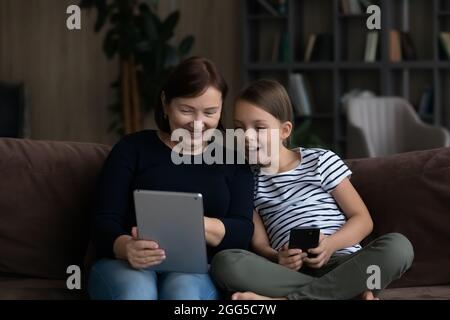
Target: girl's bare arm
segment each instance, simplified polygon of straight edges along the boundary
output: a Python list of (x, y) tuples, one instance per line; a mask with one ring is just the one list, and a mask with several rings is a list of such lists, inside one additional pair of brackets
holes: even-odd
[(346, 216), (348, 220), (341, 229), (329, 237), (330, 242), (333, 246), (335, 250), (334, 251), (352, 246), (358, 243), (371, 233), (373, 228), (373, 223), (371, 217), (367, 208), (360, 196), (351, 183), (348, 178), (345, 178), (331, 193)]
[(263, 223), (258, 213), (254, 210), (253, 214), (254, 232), (251, 244), (254, 251), (258, 254), (274, 262), (278, 262), (278, 252), (270, 246), (270, 242), (269, 241), (268, 236)]

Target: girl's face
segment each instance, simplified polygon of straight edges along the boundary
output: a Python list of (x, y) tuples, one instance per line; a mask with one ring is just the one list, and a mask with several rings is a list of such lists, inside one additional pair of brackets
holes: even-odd
[[(262, 165), (266, 165), (270, 163), (273, 156), (270, 151), (274, 151), (278, 153), (283, 146), (283, 141), (288, 138), (291, 132), (292, 128), (291, 122), (282, 122), (266, 111), (259, 107), (251, 103), (244, 100), (238, 100), (235, 105), (234, 110), (234, 121), (235, 129), (243, 129), (244, 131), (251, 130), (246, 134), (245, 139), (247, 154), (254, 152), (258, 153), (258, 163)], [(271, 149), (274, 142), (278, 143), (279, 147), (275, 150)], [(278, 139), (275, 141), (271, 139)]]
[(221, 115), (222, 103), (222, 95), (220, 91), (213, 87), (209, 87), (204, 93), (199, 96), (190, 98), (173, 98), (169, 105), (164, 102), (164, 96), (161, 98), (163, 99), (164, 111), (167, 116), (171, 132), (177, 129), (185, 129), (191, 134), (191, 138), (194, 138), (194, 121), (197, 126), (196, 130), (200, 130), (202, 137), (207, 129), (214, 129), (218, 127)]

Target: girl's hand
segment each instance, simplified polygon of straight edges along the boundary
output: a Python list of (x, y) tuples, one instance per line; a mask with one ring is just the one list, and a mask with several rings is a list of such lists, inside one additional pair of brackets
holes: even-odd
[(308, 267), (313, 268), (320, 268), (326, 264), (329, 260), (332, 255), (335, 251), (331, 245), (329, 241), (329, 237), (324, 235), (325, 234), (320, 233), (319, 243), (318, 247), (308, 250), (309, 253), (317, 255), (316, 257), (312, 258), (305, 257), (304, 262)]
[(126, 245), (126, 253), (127, 259), (132, 267), (136, 269), (141, 269), (160, 264), (166, 258), (164, 250), (159, 249), (159, 245), (155, 241), (141, 240), (138, 239), (137, 228), (133, 226), (132, 231), (132, 237)]
[(279, 264), (284, 266), (295, 271), (299, 271), (303, 264), (303, 260), (307, 255), (308, 254), (301, 251), (303, 250), (299, 249), (289, 249), (287, 244), (286, 244), (279, 250), (278, 255), (278, 262)]

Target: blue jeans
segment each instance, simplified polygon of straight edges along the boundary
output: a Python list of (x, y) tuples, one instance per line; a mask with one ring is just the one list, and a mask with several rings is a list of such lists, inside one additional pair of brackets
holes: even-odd
[(207, 300), (215, 300), (219, 299), (219, 293), (208, 274), (200, 274), (178, 273), (173, 272), (161, 273), (146, 269), (137, 270), (131, 267), (127, 261), (112, 259), (103, 259), (96, 262), (91, 269), (89, 278), (88, 289), (91, 298), (97, 300)]

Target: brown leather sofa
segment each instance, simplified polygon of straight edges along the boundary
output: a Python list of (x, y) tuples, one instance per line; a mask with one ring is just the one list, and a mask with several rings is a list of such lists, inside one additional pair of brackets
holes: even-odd
[[(0, 299), (87, 299), (86, 284), (88, 268), (93, 256), (89, 246), (89, 217), (97, 179), (104, 161), (110, 149), (106, 145), (66, 142), (55, 142), (0, 138)], [(450, 299), (450, 148), (439, 149), (402, 154), (383, 158), (352, 160), (348, 162), (353, 172), (352, 180), (368, 206), (374, 219), (375, 229), (369, 239), (388, 232), (402, 232), (412, 241), (415, 251), (415, 262), (402, 279), (392, 284), (392, 288), (383, 291), (382, 299)], [(82, 290), (68, 290), (66, 286), (67, 268), (70, 264), (82, 267)]]

